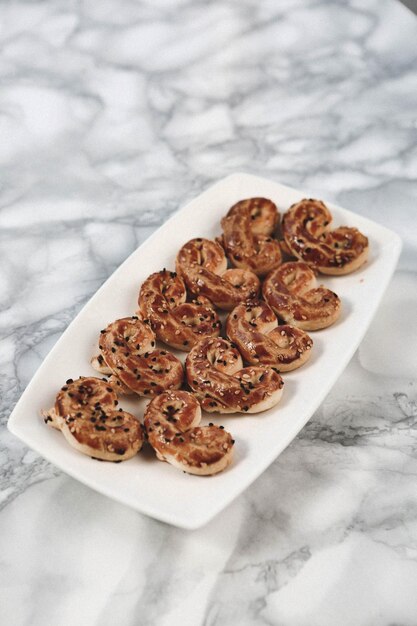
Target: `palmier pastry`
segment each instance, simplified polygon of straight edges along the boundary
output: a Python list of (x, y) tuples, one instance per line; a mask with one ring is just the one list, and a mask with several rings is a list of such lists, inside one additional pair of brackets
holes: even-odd
[(330, 211), (321, 200), (305, 199), (289, 207), (283, 218), (282, 229), (285, 241), (292, 254), (324, 274), (341, 275), (347, 274), (359, 268), (367, 259), (369, 245), (367, 237), (355, 228), (343, 226), (330, 231), (330, 225), (332, 218)]
[(197, 238), (189, 241), (181, 248), (177, 255), (176, 266), (177, 271), (184, 280), (188, 288), (194, 295), (207, 297), (213, 304), (221, 309), (230, 310), (241, 301), (251, 297), (255, 297), (259, 293), (260, 283), (256, 275), (252, 271), (237, 269), (227, 269), (227, 260), (221, 246), (217, 243), (207, 239)]
[(278, 212), (275, 204), (271, 201), (264, 198), (250, 198), (239, 202), (233, 206), (222, 220), (223, 236), (222, 241), (227, 256), (235, 267), (250, 270), (259, 276), (263, 276), (273, 269), (280, 265), (282, 260), (280, 247), (278, 241), (272, 238), (271, 235), (278, 221)]
[(106, 381), (93, 377), (81, 377), (76, 380), (69, 379), (57, 394), (54, 407), (48, 411), (41, 411), (45, 423), (60, 430), (70, 445), (79, 451), (94, 458), (107, 461), (119, 461), (126, 460), (134, 456), (142, 448), (143, 438), (143, 432), (140, 422), (131, 414), (116, 408), (118, 403), (117, 396), (112, 387)]
[(316, 287), (316, 277), (314, 272), (306, 263), (298, 262), (287, 262), (269, 274), (264, 282), (262, 291), (265, 300), (277, 315), (281, 319), (286, 323), (304, 330), (318, 330), (329, 326), (337, 320), (340, 314), (341, 304), (339, 297), (333, 292), (323, 286)]
[(148, 277), (142, 285), (139, 295), (139, 304), (141, 312), (145, 318), (149, 319), (158, 339), (171, 346), (180, 350), (189, 351), (198, 340), (205, 336), (218, 336), (221, 328), (221, 323), (210, 301), (206, 298), (200, 297), (191, 302), (186, 302), (187, 296), (185, 285), (182, 279), (174, 272), (163, 270)]
[(271, 308), (264, 302), (259, 299), (238, 305), (228, 316), (226, 329), (228, 338), (236, 344), (244, 360), (251, 364), (266, 364), (275, 365), (280, 372), (293, 370), (304, 364), (309, 358), (313, 342), (306, 332), (293, 326), (287, 325), (278, 326), (277, 318)]
[(226, 468), (231, 462), (234, 442), (230, 434), (221, 427), (211, 424), (207, 426), (200, 426), (201, 416), (201, 409), (197, 400), (191, 393), (184, 391), (167, 391), (153, 399), (147, 406), (144, 423), (149, 442), (156, 452), (157, 457), (188, 473), (200, 475), (209, 475), (217, 473)]
[(280, 401), (282, 393), (283, 381), (280, 375), (271, 366), (252, 366), (243, 368), (242, 358), (238, 350), (229, 341), (219, 338), (204, 338), (189, 353), (186, 360), (186, 372), (187, 382), (199, 400), (203, 409), (209, 412), (232, 413), (240, 412), (257, 413), (270, 408)]
[(155, 395), (169, 389), (176, 389), (181, 386), (183, 379), (183, 368), (181, 362), (172, 354), (166, 350), (155, 349), (155, 335), (149, 325), (136, 316), (120, 319), (108, 325), (106, 329), (102, 330), (99, 341), (100, 355), (92, 359), (92, 364), (99, 372), (107, 374), (111, 372), (115, 378), (114, 383), (120, 393), (135, 393), (139, 395)]

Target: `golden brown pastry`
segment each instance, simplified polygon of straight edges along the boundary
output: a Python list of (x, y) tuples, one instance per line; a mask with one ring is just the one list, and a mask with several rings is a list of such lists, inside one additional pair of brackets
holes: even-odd
[(255, 413), (267, 410), (279, 402), (282, 395), (283, 381), (280, 375), (271, 366), (252, 366), (243, 368), (242, 358), (238, 350), (229, 341), (219, 338), (207, 338), (200, 341), (189, 353), (186, 360), (186, 372), (187, 382), (199, 400), (203, 409), (209, 412), (231, 413), (242, 412)]
[(261, 364), (273, 365), (281, 372), (291, 371), (303, 365), (309, 359), (313, 342), (307, 333), (300, 329), (289, 325), (278, 326), (278, 322), (276, 316), (268, 304), (260, 300), (253, 300), (239, 305), (228, 315), (226, 331), (229, 338), (238, 348), (245, 362), (256, 365)]
[(118, 403), (117, 395), (107, 381), (93, 377), (81, 377), (76, 380), (69, 379), (57, 394), (54, 407), (47, 411), (42, 411), (42, 415), (46, 424), (60, 430), (70, 445), (82, 453), (97, 459), (108, 461), (123, 461), (132, 457), (142, 448), (143, 438), (143, 432), (140, 422), (131, 414), (116, 408)]
[(277, 207), (272, 201), (264, 198), (249, 198), (235, 204), (221, 221), (223, 232), (222, 242), (227, 256), (235, 267), (252, 271), (259, 276), (263, 276), (273, 269), (280, 265), (282, 260), (280, 247), (278, 241), (271, 236), (279, 219)]
[(217, 243), (207, 239), (197, 238), (189, 241), (178, 252), (176, 263), (177, 272), (182, 277), (191, 293), (197, 296), (205, 296), (216, 306), (221, 309), (230, 310), (244, 299), (257, 296), (260, 288), (260, 282), (256, 275), (248, 270), (232, 269), (227, 270), (227, 260), (221, 246)]
[(187, 296), (185, 285), (181, 277), (174, 272), (164, 270), (155, 273), (148, 277), (141, 286), (138, 300), (141, 312), (144, 317), (150, 320), (152, 328), (160, 341), (180, 350), (189, 351), (198, 340), (205, 336), (219, 336), (221, 328), (221, 323), (215, 310), (209, 300), (201, 296), (191, 302), (186, 302)]
[(107, 375), (111, 373), (110, 383), (114, 384), (119, 393), (135, 393), (142, 396), (152, 396), (168, 389), (176, 389), (180, 387), (184, 377), (182, 364), (174, 355), (165, 350), (155, 349), (155, 336), (149, 324), (141, 320), (136, 316), (116, 320), (101, 331), (99, 340), (100, 356), (92, 358), (92, 364), (95, 369)]
[(162, 461), (166, 461), (185, 472), (198, 475), (210, 475), (220, 472), (231, 463), (234, 441), (229, 433), (221, 427), (211, 424), (207, 426), (200, 426), (201, 416), (201, 409), (197, 400), (191, 393), (184, 391), (167, 391), (156, 397), (149, 403), (146, 410), (144, 423), (149, 442), (156, 452), (157, 457)]
[(306, 263), (298, 262), (287, 262), (271, 272), (264, 281), (262, 290), (264, 299), (277, 315), (281, 319), (286, 323), (304, 330), (317, 330), (330, 326), (338, 319), (341, 309), (341, 303), (339, 297), (332, 291), (322, 286), (317, 287), (315, 273)]
[(290, 207), (284, 215), (282, 225), (282, 231), (287, 245), (292, 254), (324, 274), (341, 275), (351, 273), (360, 267), (366, 260), (368, 255), (369, 243), (367, 237), (355, 228), (343, 226), (330, 231), (332, 216), (329, 210), (322, 201), (313, 199), (304, 199)]

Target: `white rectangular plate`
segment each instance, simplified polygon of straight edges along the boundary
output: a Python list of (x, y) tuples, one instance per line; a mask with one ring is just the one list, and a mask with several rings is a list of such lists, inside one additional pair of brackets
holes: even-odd
[[(371, 321), (395, 267), (401, 248), (400, 238), (393, 232), (360, 216), (330, 204), (335, 225), (357, 226), (370, 239), (370, 258), (362, 269), (346, 277), (321, 277), (321, 282), (340, 295), (343, 307), (341, 318), (334, 326), (312, 334), (315, 342), (310, 361), (300, 369), (284, 375), (285, 384), (283, 399), (276, 407), (262, 414), (224, 417), (216, 414), (207, 415), (204, 420), (222, 424), (232, 433), (236, 441), (234, 462), (225, 472), (209, 478), (185, 474), (166, 463), (157, 461), (153, 453), (144, 449), (137, 457), (120, 464), (98, 462), (73, 450), (59, 432), (46, 427), (39, 415), (39, 410), (53, 405), (55, 395), (66, 379), (95, 374), (89, 364), (92, 354), (96, 352), (99, 330), (115, 319), (135, 313), (139, 286), (148, 275), (165, 267), (174, 269), (176, 252), (188, 239), (199, 236), (213, 238), (220, 233), (220, 219), (237, 200), (254, 196), (271, 198), (282, 212), (306, 195), (301, 192), (273, 182), (246, 174), (233, 174), (214, 185), (180, 210), (131, 255), (114, 273), (90, 300), (55, 345), (31, 381), (14, 410), (8, 422), (9, 429), (29, 446), (67, 473), (92, 488), (141, 512), (165, 522), (189, 529), (197, 528), (208, 522), (259, 476), (292, 440), (316, 410), (353, 355)], [(143, 415), (145, 400), (126, 401), (122, 398), (121, 405), (139, 416)]]

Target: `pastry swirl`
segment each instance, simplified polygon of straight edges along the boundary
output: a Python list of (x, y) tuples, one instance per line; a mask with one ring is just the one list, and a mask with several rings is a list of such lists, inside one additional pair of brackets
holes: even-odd
[(177, 273), (181, 275), (191, 293), (197, 296), (205, 296), (216, 306), (221, 309), (230, 310), (244, 299), (254, 297), (259, 293), (260, 283), (256, 275), (248, 270), (236, 269), (227, 269), (227, 260), (221, 246), (217, 243), (207, 239), (197, 238), (189, 241), (178, 252), (176, 263)]
[(351, 273), (360, 267), (367, 259), (369, 246), (368, 239), (358, 229), (344, 226), (330, 230), (332, 216), (328, 208), (322, 201), (313, 199), (304, 199), (290, 207), (283, 217), (282, 230), (285, 241), (292, 254), (324, 274), (341, 275)]
[(231, 463), (234, 443), (230, 434), (221, 427), (211, 424), (207, 426), (200, 426), (201, 416), (201, 409), (198, 401), (190, 392), (181, 391), (167, 391), (156, 397), (149, 403), (146, 409), (144, 423), (149, 442), (156, 452), (158, 458), (171, 464), (185, 472), (198, 475), (210, 475), (220, 472)]
[(218, 336), (221, 329), (221, 323), (215, 310), (210, 301), (202, 296), (190, 302), (186, 302), (187, 296), (185, 285), (182, 279), (177, 273), (163, 270), (153, 274), (146, 279), (141, 287), (138, 300), (141, 313), (146, 318), (150, 320), (152, 328), (159, 340), (179, 350), (188, 351), (193, 347), (198, 340), (205, 336)]
[(76, 380), (69, 379), (57, 394), (54, 407), (48, 411), (41, 411), (45, 423), (61, 431), (69, 444), (79, 451), (94, 458), (107, 461), (122, 461), (131, 458), (141, 449), (144, 437), (141, 424), (134, 416), (127, 412), (116, 408), (118, 403), (117, 396), (114, 390), (107, 381), (93, 377), (81, 377)]
[(283, 381), (280, 375), (271, 366), (252, 366), (244, 368), (240, 353), (229, 341), (219, 338), (204, 338), (189, 353), (186, 360), (186, 377), (189, 385), (199, 400), (203, 409), (209, 412), (232, 413), (239, 412), (257, 413), (268, 409), (278, 403), (282, 394)]
[(259, 276), (263, 276), (273, 269), (280, 265), (282, 260), (279, 242), (271, 237), (279, 218), (277, 207), (272, 201), (264, 198), (250, 198), (236, 203), (221, 221), (223, 232), (222, 242), (227, 256), (235, 267), (252, 271)]
[(329, 326), (337, 320), (340, 314), (341, 304), (339, 297), (333, 292), (323, 286), (316, 287), (316, 277), (314, 271), (304, 262), (287, 262), (269, 274), (264, 282), (262, 291), (264, 299), (280, 319), (286, 323), (304, 330), (318, 330)]
[(120, 393), (135, 393), (139, 395), (152, 396), (168, 389), (176, 389), (181, 386), (183, 379), (183, 368), (179, 359), (166, 350), (155, 349), (155, 335), (149, 324), (141, 320), (136, 316), (115, 320), (101, 331), (99, 342), (100, 356), (92, 358), (92, 364), (99, 372), (108, 374), (110, 371), (114, 377), (113, 382)]
[(274, 365), (281, 372), (294, 370), (304, 364), (310, 356), (313, 343), (312, 339), (302, 330), (290, 325), (278, 325), (277, 318), (269, 305), (260, 299), (239, 304), (228, 316), (226, 328), (227, 335), (232, 342), (236, 344), (245, 362), (256, 365), (261, 364)]

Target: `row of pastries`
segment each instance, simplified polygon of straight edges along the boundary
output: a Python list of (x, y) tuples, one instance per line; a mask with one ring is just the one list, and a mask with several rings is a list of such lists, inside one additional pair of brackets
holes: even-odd
[[(306, 333), (331, 326), (340, 316), (341, 300), (334, 292), (317, 283), (317, 274), (343, 275), (354, 271), (366, 261), (369, 247), (368, 239), (356, 229), (344, 226), (331, 230), (331, 213), (321, 200), (305, 199), (288, 208), (281, 222), (277, 206), (267, 198), (248, 198), (235, 203), (221, 221), (222, 234), (214, 241), (198, 237), (186, 242), (177, 253), (175, 270), (164, 269), (149, 276), (140, 286), (137, 310), (134, 315), (113, 321), (100, 332), (97, 353), (90, 362), (101, 378), (91, 376), (68, 379), (57, 395), (54, 407), (42, 413), (45, 423), (61, 431), (70, 445), (95, 459), (117, 462), (134, 457), (146, 440), (155, 451), (156, 457), (188, 473), (206, 475), (217, 473), (230, 465), (235, 441), (224, 428), (215, 424), (201, 425), (201, 411), (220, 414), (260, 413), (276, 405), (281, 399), (284, 384), (281, 375), (304, 365), (313, 350), (313, 339)], [(119, 397), (127, 394), (150, 398), (142, 421), (119, 407)], [(186, 352), (185, 367), (169, 348)], [(227, 311), (227, 318), (223, 326), (218, 311)]]

